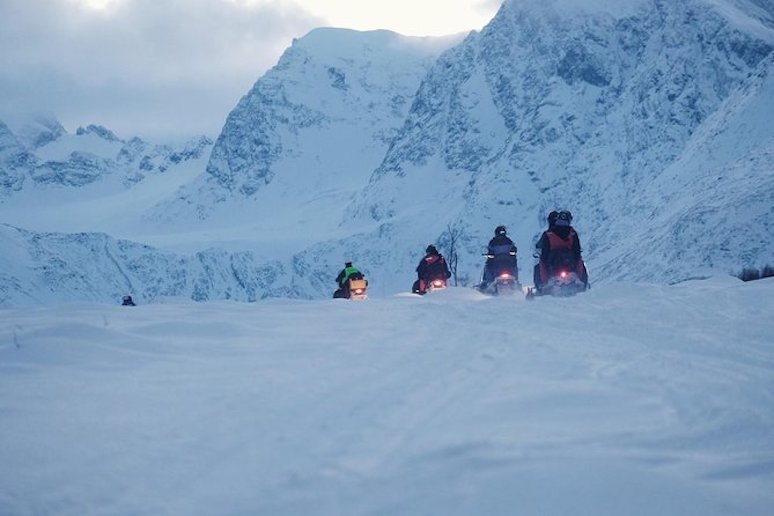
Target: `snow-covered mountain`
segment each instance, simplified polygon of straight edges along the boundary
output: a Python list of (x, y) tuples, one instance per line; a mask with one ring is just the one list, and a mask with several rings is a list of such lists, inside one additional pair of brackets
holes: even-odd
[(15, 173), (17, 187), (6, 185), (0, 192), (6, 198), (19, 191), (25, 182), (33, 189), (50, 186), (57, 187), (80, 187), (113, 179), (113, 188), (128, 187), (143, 180), (147, 174), (160, 174), (185, 161), (198, 159), (208, 154), (213, 142), (209, 138), (202, 136), (174, 146), (151, 144), (135, 136), (127, 141), (121, 139), (104, 126), (93, 125), (79, 127), (74, 135), (69, 135), (57, 120), (40, 118), (21, 128), (17, 135), (0, 121), (0, 150), (3, 162), (1, 170), (7, 174)]
[[(281, 293), (304, 297), (329, 296), (335, 274), (347, 258), (365, 270), (376, 292), (390, 293), (409, 288), (417, 261), (427, 243), (447, 244), (453, 234), (460, 254), (459, 277), (474, 282), (481, 268), (480, 252), (497, 224), (505, 224), (520, 249), (522, 281), (531, 282), (531, 248), (549, 210), (559, 207), (573, 210), (594, 282), (621, 278), (667, 282), (774, 262), (774, 126), (769, 122), (774, 114), (774, 9), (770, 1), (737, 0), (633, 1), (508, 0), (482, 32), (445, 40), (406, 38), (393, 33), (319, 29), (294, 42), (275, 67), (259, 79), (231, 113), (210, 154), (204, 141), (190, 163), (187, 172), (146, 181), (181, 154), (148, 151), (143, 141), (116, 142), (97, 128), (79, 135), (122, 147), (111, 155), (54, 153), (63, 138), (50, 123), (18, 139), (0, 126), (0, 159), (6, 203), (0, 205), (1, 219), (15, 228), (66, 232), (98, 231), (153, 246), (150, 255), (174, 252), (178, 263), (193, 263), (197, 252), (212, 248), (225, 256), (246, 255), (251, 272), (270, 267), (278, 275), (271, 287), (252, 277), (259, 290), (250, 294), (235, 280), (207, 295), (248, 299)], [(71, 213), (99, 213), (97, 227), (56, 214), (45, 205), (19, 217), (19, 208), (40, 199), (40, 185), (82, 194), (76, 183), (91, 188), (90, 205), (68, 199)], [(121, 170), (121, 187), (105, 195), (92, 185), (102, 169)], [(28, 253), (44, 236), (8, 227)], [(214, 263), (212, 275), (231, 279), (229, 258)], [(30, 278), (16, 277), (21, 286), (41, 283), (39, 269), (27, 268)], [(83, 295), (89, 299), (113, 298), (116, 288)], [(66, 255), (67, 235), (60, 235), (56, 248)], [(50, 294), (30, 288), (30, 297), (45, 298)], [(114, 262), (112, 272), (126, 267)]]
[[(291, 45), (284, 53), (276, 66), (260, 78), (229, 115), (224, 127), (213, 148), (205, 173), (168, 202), (161, 204), (148, 218), (148, 222), (173, 220), (222, 218), (237, 203), (247, 200), (241, 207), (258, 216), (289, 217), (296, 221), (293, 215), (299, 206), (312, 202), (320, 212), (347, 203), (353, 194), (364, 187), (371, 171), (378, 165), (408, 113), (416, 88), (439, 53), (460, 38), (410, 38), (387, 31), (358, 32), (353, 30), (324, 28), (314, 30)], [(217, 211), (218, 204), (226, 204), (225, 210)]]
[(0, 203), (4, 197), (21, 190), (27, 175), (34, 166), (36, 161), (34, 156), (27, 151), (25, 147), (11, 131), (6, 124), (0, 121)]
[(249, 251), (230, 253), (217, 248), (206, 249), (189, 256), (183, 256), (126, 240), (118, 240), (102, 233), (86, 233), (70, 234), (30, 232), (0, 223), (0, 242), (4, 251), (0, 256), (0, 304), (38, 303), (44, 300), (62, 302), (77, 300), (112, 301), (117, 302), (128, 292), (141, 303), (164, 298), (185, 298), (200, 301), (212, 299), (231, 299), (239, 301), (253, 301), (266, 297), (302, 297), (304, 293), (290, 281), (286, 283), (285, 265), (278, 262), (260, 263)]
[[(506, 223), (527, 250), (549, 210), (560, 205), (574, 211), (588, 258), (597, 277), (677, 281), (710, 266), (725, 271), (774, 258), (774, 231), (770, 221), (774, 188), (770, 150), (774, 139), (771, 54), (774, 44), (771, 4), (690, 1), (684, 2), (651, 1), (631, 2), (507, 1), (490, 25), (441, 57), (421, 85), (407, 121), (363, 195), (350, 206), (349, 213), (360, 220), (396, 221), (413, 209), (418, 188), (430, 192), (447, 218), (435, 222), (430, 212), (411, 214), (440, 234), (446, 221), (460, 225), (466, 234), (477, 235), (470, 256), (497, 223)], [(714, 148), (711, 160), (697, 149)]]
[(170, 144), (149, 143), (137, 137), (124, 140), (105, 127), (94, 125), (78, 128), (74, 134), (68, 133), (55, 119), (39, 118), (13, 131), (0, 121), (0, 172), (4, 180), (0, 183), (0, 221), (27, 229), (46, 232), (79, 232), (98, 231), (118, 233), (117, 237), (136, 235), (141, 212), (174, 192), (180, 184), (190, 181), (200, 173), (212, 147), (212, 140), (204, 136)]

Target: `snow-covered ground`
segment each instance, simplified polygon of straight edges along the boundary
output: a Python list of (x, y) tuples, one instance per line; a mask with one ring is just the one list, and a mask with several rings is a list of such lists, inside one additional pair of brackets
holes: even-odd
[(570, 299), (487, 298), (467, 289), (453, 288), (422, 297), (402, 294), (365, 301), (273, 299), (255, 303), (170, 301), (131, 308), (96, 303), (0, 310), (0, 515), (193, 515), (202, 514), (319, 515), (774, 515), (774, 279), (743, 283), (731, 278), (715, 278), (672, 286), (607, 284)]

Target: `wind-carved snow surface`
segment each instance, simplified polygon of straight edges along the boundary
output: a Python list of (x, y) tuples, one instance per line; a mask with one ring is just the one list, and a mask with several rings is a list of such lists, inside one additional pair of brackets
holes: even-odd
[(436, 515), (769, 516), (774, 512), (774, 402), (773, 279), (744, 283), (727, 278), (670, 286), (607, 284), (570, 299), (490, 299), (467, 289), (450, 289), (425, 296), (395, 296), (358, 303), (338, 300), (267, 300), (255, 303), (181, 301), (125, 308), (111, 304), (81, 303), (5, 310), (0, 319), (0, 502), (3, 514), (112, 515), (209, 514), (326, 515)]
[[(232, 111), (210, 154), (206, 144), (197, 157), (156, 174), (174, 153), (143, 150), (142, 140), (117, 143), (97, 125), (79, 135), (56, 136), (56, 124), (42, 123), (19, 139), (0, 125), (0, 219), (8, 225), (3, 232), (30, 260), (7, 269), (2, 303), (22, 299), (116, 299), (118, 285), (80, 292), (72, 249), (89, 232), (93, 239), (131, 240), (148, 251), (147, 268), (137, 278), (158, 278), (157, 256), (174, 256), (175, 277), (207, 278), (195, 298), (252, 300), (280, 294), (306, 298), (329, 297), (335, 275), (347, 259), (355, 262), (368, 276), (373, 296), (408, 290), (425, 246), (436, 242), (446, 254), (455, 240), (460, 284), (477, 282), (483, 260), (480, 254), (496, 225), (505, 224), (520, 250), (521, 282), (531, 283), (532, 249), (550, 209), (565, 208), (573, 211), (593, 284), (620, 279), (668, 283), (774, 263), (774, 195), (772, 57), (774, 46), (774, 10), (767, 0), (610, 1), (528, 0), (506, 2), (483, 31), (449, 40), (407, 38), (385, 31), (316, 30), (295, 42)], [(171, 281), (163, 287), (138, 280), (124, 283), (137, 296), (149, 291), (191, 295), (194, 290)], [(73, 154), (67, 138), (97, 139), (102, 147)], [(109, 267), (100, 277), (122, 277), (129, 263), (98, 259)], [(53, 262), (61, 265), (60, 283), (48, 285), (42, 272)], [(212, 261), (203, 276), (196, 264), (200, 253), (225, 258)], [(232, 257), (237, 256), (248, 276), (232, 273)]]

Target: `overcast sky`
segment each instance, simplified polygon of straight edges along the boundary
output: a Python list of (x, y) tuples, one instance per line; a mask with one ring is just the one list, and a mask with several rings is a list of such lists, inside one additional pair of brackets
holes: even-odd
[(0, 0), (0, 118), (12, 126), (28, 114), (55, 115), (71, 133), (80, 125), (96, 123), (112, 129), (121, 137), (171, 138), (200, 134), (217, 136), (229, 111), (292, 42), (318, 26), (332, 26), (366, 30), (383, 28), (409, 35), (446, 35), (483, 27), (494, 15), (502, 0)]

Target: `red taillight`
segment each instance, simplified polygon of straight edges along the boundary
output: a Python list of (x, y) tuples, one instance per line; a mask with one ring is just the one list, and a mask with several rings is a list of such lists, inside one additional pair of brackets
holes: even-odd
[(355, 294), (359, 294), (358, 295), (363, 293), (365, 291), (362, 289), (355, 289), (354, 292)]
[(565, 271), (563, 271), (560, 273), (560, 277), (562, 278), (566, 278), (568, 275), (569, 274)]
[(440, 280), (436, 280), (432, 283), (434, 287), (439, 288), (444, 286), (444, 283)]

